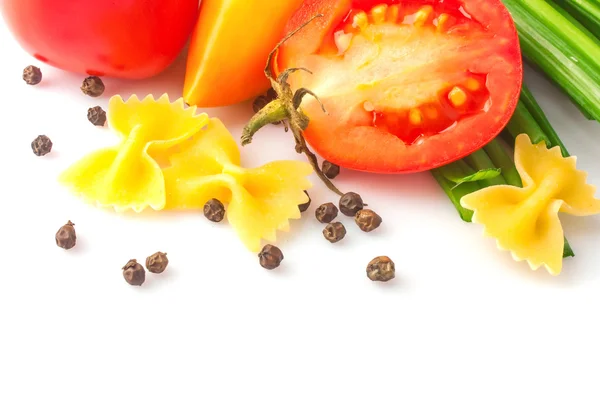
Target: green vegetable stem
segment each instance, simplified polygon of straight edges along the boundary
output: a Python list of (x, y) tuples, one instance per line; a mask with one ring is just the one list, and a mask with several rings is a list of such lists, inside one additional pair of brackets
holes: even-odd
[[(545, 0), (503, 0), (514, 19), (519, 35), (523, 57), (544, 73), (559, 87), (563, 90), (587, 117), (600, 121), (600, 41), (582, 24), (577, 21), (577, 15), (573, 16), (567, 13), (556, 4)], [(587, 4), (591, 10), (598, 12), (598, 6), (596, 1), (565, 1), (561, 3), (576, 4)], [(592, 12), (592, 17), (599, 15)]]
[(577, 20), (599, 39), (600, 37), (600, 3), (596, 0), (554, 0), (554, 3), (561, 7), (570, 15)]

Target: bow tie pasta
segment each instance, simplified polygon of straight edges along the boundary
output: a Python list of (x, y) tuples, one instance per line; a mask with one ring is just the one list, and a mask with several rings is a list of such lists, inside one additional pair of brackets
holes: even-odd
[(228, 204), (227, 214), (228, 220), (246, 246), (253, 251), (259, 250), (262, 239), (275, 241), (277, 230), (289, 230), (289, 219), (300, 218), (299, 204), (305, 203), (308, 199), (304, 191), (312, 186), (307, 178), (313, 171), (309, 163), (296, 161), (275, 161), (258, 168), (245, 169), (240, 166), (240, 153), (236, 142), (221, 121), (203, 114), (195, 115), (196, 107), (185, 109), (182, 99), (170, 104), (168, 96), (163, 95), (156, 101), (149, 95), (141, 101), (134, 95), (125, 102), (119, 95), (110, 99), (108, 110), (109, 126), (121, 136), (121, 143), (114, 147), (95, 151), (78, 161), (61, 175), (60, 180), (75, 193), (99, 206), (112, 207), (117, 211), (133, 210), (139, 212), (149, 207), (155, 210), (170, 209), (201, 209), (208, 200), (215, 198)]
[(495, 238), (500, 249), (509, 250), (517, 261), (526, 260), (534, 271), (543, 265), (553, 275), (558, 275), (562, 269), (563, 249), (564, 245), (563, 230), (558, 216), (559, 212), (580, 216), (585, 216), (600, 213), (600, 200), (593, 197), (596, 188), (586, 183), (586, 173), (576, 169), (576, 157), (563, 158), (558, 147), (547, 149), (544, 142), (533, 145), (528, 136), (523, 133), (516, 138), (515, 153), (515, 164), (523, 182), (523, 188), (503, 185), (488, 187), (462, 197), (461, 206), (474, 211), (473, 222), (483, 225), (485, 235)]
[(199, 209), (212, 197), (228, 204), (227, 213), (228, 221), (236, 231), (245, 245), (252, 251), (259, 251), (261, 239), (275, 241), (277, 230), (289, 231), (289, 220), (301, 218), (298, 206), (308, 200), (304, 191), (312, 186), (307, 178), (313, 171), (309, 163), (297, 161), (275, 161), (258, 168), (246, 169), (239, 166), (239, 150), (232, 136), (218, 119), (211, 118), (206, 129), (181, 146), (181, 151), (170, 156), (170, 166), (164, 169), (167, 198), (166, 208), (179, 209)]
[(113, 207), (117, 212), (131, 209), (139, 213), (147, 207), (157, 210), (164, 208), (165, 202), (164, 181), (160, 164), (167, 151), (188, 139), (209, 122), (206, 114), (195, 115), (196, 107), (184, 109), (182, 100), (170, 104), (167, 94), (155, 101), (152, 96), (147, 96), (142, 102), (134, 95), (126, 102), (119, 96), (115, 96), (110, 99), (108, 110), (108, 121), (110, 128), (117, 132), (122, 139), (120, 144), (112, 148), (98, 150), (84, 157), (69, 168), (58, 179), (75, 193), (92, 202), (104, 207)]

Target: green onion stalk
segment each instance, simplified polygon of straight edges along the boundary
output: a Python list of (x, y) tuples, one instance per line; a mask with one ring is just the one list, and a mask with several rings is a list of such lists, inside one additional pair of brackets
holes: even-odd
[(502, 0), (514, 19), (519, 34), (521, 49), (525, 60), (541, 71), (566, 93), (587, 118), (600, 121), (600, 40), (598, 36), (600, 24), (600, 6), (596, 0), (526, 0)]
[(576, 20), (589, 30), (596, 38), (600, 38), (600, 3), (596, 0), (554, 0), (554, 2), (550, 1), (558, 6), (568, 15)]

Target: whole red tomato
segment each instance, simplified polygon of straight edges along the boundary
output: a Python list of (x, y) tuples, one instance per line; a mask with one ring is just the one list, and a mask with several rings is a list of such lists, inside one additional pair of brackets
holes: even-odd
[(138, 79), (150, 77), (164, 70), (178, 55), (190, 34), (196, 20), (199, 0), (0, 0), (1, 8), (5, 21), (23, 48), (38, 59), (61, 69), (93, 75)]

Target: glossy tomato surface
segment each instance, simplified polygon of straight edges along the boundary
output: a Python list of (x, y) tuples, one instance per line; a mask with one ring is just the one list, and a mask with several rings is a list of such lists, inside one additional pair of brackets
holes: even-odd
[(277, 74), (286, 68), (305, 67), (314, 73), (295, 72), (289, 81), (293, 89), (304, 87), (313, 90), (324, 103), (327, 114), (321, 111), (317, 102), (307, 95), (301, 106), (311, 120), (304, 137), (323, 158), (347, 168), (382, 173), (402, 173), (428, 170), (461, 158), (482, 147), (496, 137), (507, 123), (517, 104), (522, 82), (522, 61), (516, 29), (508, 12), (499, 0), (307, 0), (287, 25), (286, 31), (291, 32), (316, 14), (323, 13), (280, 48), (275, 67)]
[(25, 50), (40, 60), (61, 69), (93, 75), (102, 75), (134, 79), (146, 78), (155, 75), (165, 69), (178, 55), (191, 32), (197, 16), (198, 0), (0, 0), (4, 19), (18, 41)]

